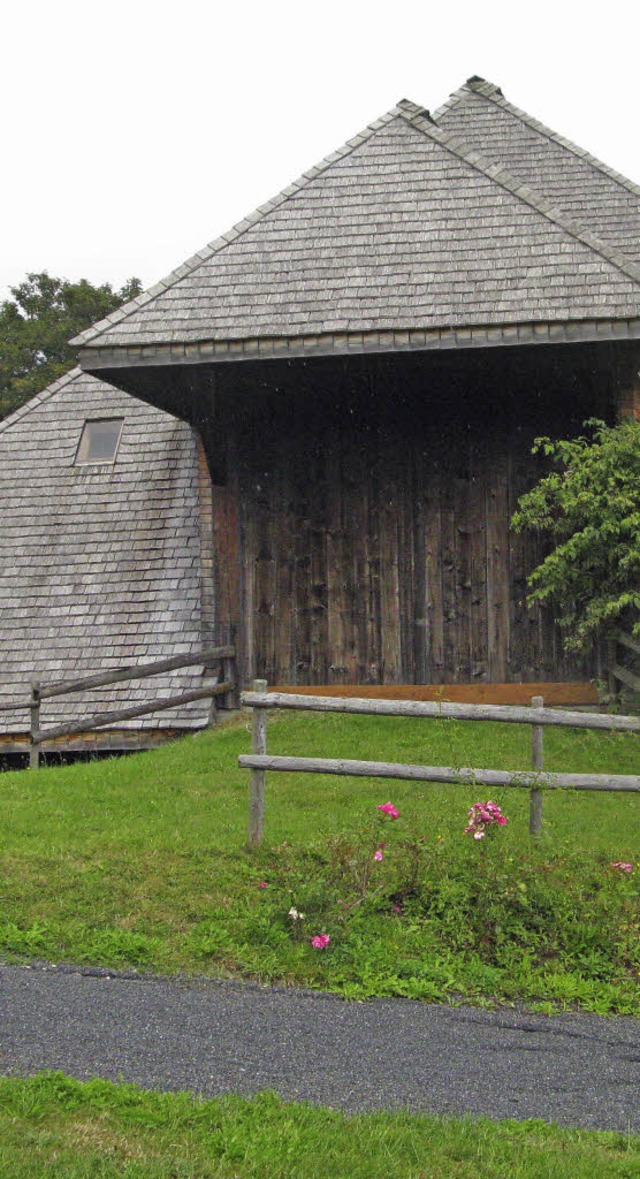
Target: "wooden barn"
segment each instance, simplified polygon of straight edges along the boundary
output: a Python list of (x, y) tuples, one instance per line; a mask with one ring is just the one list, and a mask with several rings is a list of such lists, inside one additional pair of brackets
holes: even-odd
[(551, 615), (525, 608), (526, 578), (542, 554), (535, 537), (513, 534), (509, 524), (519, 496), (541, 475), (541, 460), (530, 453), (535, 436), (576, 434), (584, 421), (640, 411), (640, 188), (508, 103), (497, 87), (473, 77), (434, 115), (409, 101), (400, 104), (154, 287), (79, 337), (81, 368), (102, 383), (182, 420), (204, 448), (210, 511), (199, 517), (202, 568), (213, 573), (206, 623), (235, 630), (241, 681), (259, 676), (279, 685), (450, 685), (474, 685), (507, 684), (588, 682), (600, 669), (600, 652), (580, 662), (565, 657)]
[(257, 675), (279, 684), (439, 684), (588, 679), (598, 671), (598, 652), (582, 664), (565, 659), (551, 617), (525, 609), (525, 579), (541, 554), (534, 538), (513, 535), (508, 524), (519, 496), (541, 473), (530, 447), (535, 436), (572, 434), (589, 416), (611, 420), (639, 405), (640, 325), (640, 189), (508, 103), (497, 87), (474, 77), (434, 115), (405, 100), (147, 293), (80, 336), (82, 368), (195, 425), (204, 440), (213, 488), (213, 544), (217, 617), (235, 624), (245, 680)]
[[(0, 423), (0, 694), (0, 765), (28, 751), (30, 682), (48, 684), (113, 673), (120, 667), (183, 658), (215, 641), (210, 560), (211, 487), (201, 446), (191, 426), (75, 369)], [(149, 701), (197, 692), (212, 674), (202, 665), (173, 669), (150, 679), (121, 682), (76, 694), (57, 695), (44, 701), (40, 720), (47, 731), (96, 713), (142, 706)], [(168, 736), (195, 731), (208, 723), (212, 701), (200, 699), (97, 731), (83, 731), (41, 743), (44, 752), (150, 747)]]

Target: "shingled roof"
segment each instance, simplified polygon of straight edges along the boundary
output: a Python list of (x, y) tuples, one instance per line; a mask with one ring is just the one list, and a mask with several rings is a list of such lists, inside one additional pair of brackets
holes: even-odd
[(586, 151), (559, 135), (506, 100), (497, 86), (480, 78), (471, 78), (433, 115), (439, 126), (469, 143), (480, 145), (484, 156), (493, 163), (504, 167), (514, 179), (529, 185), (545, 197), (567, 216), (573, 218), (621, 256), (640, 264), (640, 187), (608, 167)]
[(471, 81), (440, 111), (438, 126), (425, 110), (405, 100), (278, 196), (151, 289), (76, 339), (85, 348), (81, 363), (95, 371), (102, 365), (248, 356), (411, 347), (416, 348), (640, 335), (640, 272), (637, 243), (638, 190), (505, 103), (496, 88)]
[[(143, 663), (201, 649), (204, 638), (198, 453), (193, 429), (177, 419), (75, 369), (0, 423), (0, 499), (3, 507), (0, 554), (0, 703), (28, 700), (30, 680), (73, 679), (130, 664)], [(44, 702), (42, 716), (44, 727), (77, 719), (89, 713), (128, 706), (202, 686), (203, 667), (195, 667), (92, 692), (86, 698), (62, 696)], [(119, 449), (114, 462), (78, 465), (75, 460), (85, 419), (123, 418)], [(205, 700), (120, 725), (139, 729), (203, 727), (208, 721), (209, 702)], [(1, 713), (3, 733), (28, 730), (27, 711)]]

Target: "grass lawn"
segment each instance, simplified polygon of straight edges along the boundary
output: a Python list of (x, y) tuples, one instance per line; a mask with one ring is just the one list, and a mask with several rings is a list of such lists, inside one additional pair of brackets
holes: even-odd
[[(330, 989), (348, 996), (397, 995), (427, 999), (522, 1000), (541, 1009), (575, 1003), (589, 1010), (640, 1013), (640, 799), (633, 795), (545, 792), (543, 837), (534, 845), (528, 835), (528, 793), (520, 789), (491, 792), (510, 820), (480, 843), (462, 834), (471, 802), (487, 798), (487, 789), (297, 775), (268, 776), (265, 845), (258, 853), (246, 851), (248, 774), (237, 767), (237, 754), (250, 750), (249, 718), (145, 754), (0, 776), (0, 954), (215, 975), (234, 975)], [(530, 729), (518, 726), (297, 713), (269, 720), (269, 750), (275, 752), (515, 769), (530, 766)], [(638, 773), (640, 743), (635, 735), (546, 729), (544, 767), (555, 770)], [(384, 817), (375, 807), (391, 798), (401, 814), (397, 822)], [(325, 950), (312, 949), (309, 938), (322, 932), (332, 939)], [(610, 867), (611, 860), (632, 862), (631, 873)], [(306, 915), (301, 921), (287, 915), (292, 906)], [(373, 855), (385, 843), (382, 862)]]
[(537, 1121), (526, 1122), (447, 1119), (398, 1111), (352, 1116), (310, 1105), (286, 1104), (270, 1092), (248, 1100), (234, 1096), (202, 1102), (185, 1093), (159, 1094), (97, 1080), (82, 1085), (56, 1072), (26, 1080), (0, 1079), (0, 1169), (12, 1179), (188, 1179), (377, 1179), (609, 1179), (636, 1179), (640, 1174), (640, 1137), (610, 1133), (566, 1130)]

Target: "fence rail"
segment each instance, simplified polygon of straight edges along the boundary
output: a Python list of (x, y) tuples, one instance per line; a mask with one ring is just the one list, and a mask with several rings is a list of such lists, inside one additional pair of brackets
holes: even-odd
[[(266, 772), (295, 772), (374, 777), (452, 783), (471, 783), (491, 786), (527, 788), (530, 792), (529, 831), (536, 837), (541, 831), (543, 789), (567, 789), (618, 792), (640, 792), (640, 775), (579, 774), (547, 772), (543, 768), (543, 734), (545, 726), (575, 727), (614, 731), (640, 732), (640, 717), (581, 713), (545, 708), (542, 696), (532, 696), (531, 707), (456, 704), (301, 695), (267, 692), (266, 681), (254, 681), (253, 691), (241, 693), (240, 703), (253, 709), (253, 731), (252, 754), (239, 756), (239, 766), (251, 770), (248, 836), (248, 846), (258, 846), (263, 839)], [(532, 726), (531, 771), (502, 771), (484, 768), (431, 766), (341, 759), (276, 756), (267, 754), (267, 712), (269, 708), (345, 713), (524, 723)]]
[[(3, 710), (14, 709), (28, 709), (30, 713), (30, 750), (29, 763), (31, 768), (39, 768), (41, 747), (45, 741), (94, 730), (159, 711), (176, 708), (198, 700), (219, 697), (224, 698), (227, 708), (236, 706), (237, 682), (235, 666), (235, 646), (225, 645), (203, 649), (197, 652), (148, 663), (124, 667), (80, 679), (54, 682), (49, 684), (32, 683), (30, 701), (0, 706)], [(40, 713), (42, 701), (52, 698), (133, 680), (144, 679), (182, 668), (219, 663), (222, 680), (189, 692), (154, 698), (145, 704), (84, 716), (76, 721), (41, 729)]]
[[(609, 642), (609, 664), (606, 670), (609, 678), (609, 688), (611, 695), (615, 697), (619, 695), (620, 685), (628, 689), (635, 694), (640, 694), (640, 641), (630, 634), (622, 630), (617, 630)], [(622, 658), (627, 661), (623, 664), (619, 657), (618, 647), (624, 648)]]

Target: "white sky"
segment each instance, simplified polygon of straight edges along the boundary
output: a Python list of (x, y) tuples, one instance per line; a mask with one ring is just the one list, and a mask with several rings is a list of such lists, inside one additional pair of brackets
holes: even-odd
[(534, 4), (497, 0), (419, 0), (367, 0), (275, 0), (199, 3), (194, 0), (113, 0), (99, 5), (83, 0), (26, 0), (8, 5), (0, 23), (3, 180), (0, 189), (0, 298), (30, 270), (118, 285), (134, 274), (150, 285), (406, 96), (434, 111), (469, 75), (478, 74), (501, 86), (507, 98), (640, 183), (638, 44), (640, 8), (636, 0), (588, 6), (587, 0), (539, 0)]

